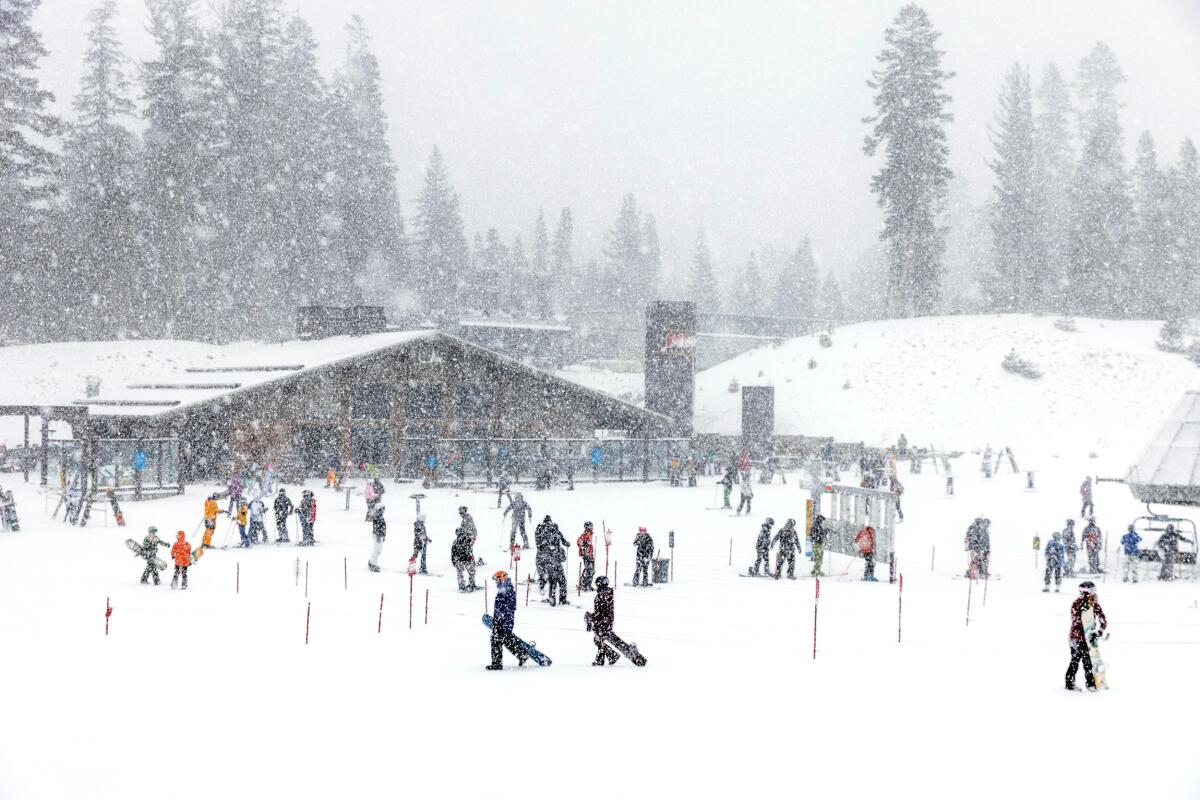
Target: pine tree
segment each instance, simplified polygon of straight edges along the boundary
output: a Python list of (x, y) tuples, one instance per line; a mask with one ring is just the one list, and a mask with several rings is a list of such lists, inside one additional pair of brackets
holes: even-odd
[(512, 314), (511, 297), (512, 287), (509, 274), (509, 252), (496, 228), (490, 228), (481, 244), (473, 281), (476, 287), (473, 295), (479, 308), (485, 315), (499, 312)]
[(56, 292), (68, 312), (56, 333), (63, 338), (122, 338), (141, 335), (139, 324), (151, 311), (139, 290), (143, 270), (139, 235), (142, 224), (137, 211), (137, 139), (125, 125), (135, 114), (127, 71), (127, 63), (113, 26), (117, 15), (116, 0), (106, 0), (87, 15), (89, 27), (80, 89), (72, 104), (77, 118), (70, 128), (64, 151), (64, 217), (66, 221), (63, 261), (70, 266), (70, 280)]
[(795, 251), (785, 262), (779, 275), (774, 296), (774, 313), (782, 317), (812, 318), (814, 316), (815, 296), (819, 288), (816, 264), (813, 256), (809, 239), (805, 237)]
[(659, 284), (662, 272), (662, 265), (661, 248), (654, 215), (647, 213), (644, 218), (642, 233), (642, 263), (639, 274), (639, 290), (642, 294), (642, 302), (643, 306), (659, 297)]
[(576, 310), (580, 306), (580, 282), (575, 270), (573, 248), (573, 221), (570, 208), (562, 208), (555, 232), (552, 250), (552, 285), (555, 291), (552, 299), (554, 308)]
[(1042, 235), (1046, 250), (1046, 305), (1061, 313), (1068, 312), (1069, 302), (1066, 293), (1069, 268), (1070, 188), (1075, 167), (1072, 127), (1073, 115), (1069, 88), (1056, 64), (1050, 63), (1045, 69), (1037, 94), (1040, 108), (1035, 120), (1035, 140), (1037, 144), (1041, 186), (1039, 192), (1044, 205)]
[(752, 251), (744, 268), (738, 278), (732, 294), (735, 303), (734, 308), (730, 309), (731, 313), (747, 316), (763, 316), (768, 312), (764, 288), (764, 283), (756, 254)]
[(507, 306), (514, 317), (523, 318), (531, 315), (530, 303), (531, 299), (530, 291), (531, 283), (530, 265), (526, 256), (524, 243), (520, 233), (514, 235), (512, 244), (508, 251), (505, 282), (508, 292)]
[(431, 155), (425, 178), (423, 191), (418, 200), (415, 236), (415, 262), (418, 286), (422, 292), (427, 306), (436, 313), (456, 313), (458, 282), (464, 275), (467, 257), (466, 241), (459, 209), (459, 198), (450, 183), (448, 170), (439, 149), (435, 147)]
[(847, 320), (847, 310), (843, 301), (840, 285), (834, 273), (831, 269), (827, 274), (821, 288), (819, 306), (817, 316), (818, 318), (835, 322)]
[(1132, 282), (1129, 272), (1129, 243), (1132, 230), (1132, 208), (1122, 149), (1122, 135), (1116, 89), (1125, 79), (1112, 50), (1102, 43), (1098, 43), (1081, 63), (1076, 83), (1079, 96), (1086, 104), (1081, 119), (1084, 144), (1071, 188), (1070, 265), (1070, 290), (1078, 312), (1106, 316), (1127, 316), (1136, 310), (1136, 303), (1126, 294)]
[(994, 262), (992, 271), (986, 275), (984, 290), (988, 308), (997, 311), (1027, 311), (1042, 305), (1048, 287), (1044, 233), (1044, 204), (1041, 192), (1043, 185), (1036, 146), (1031, 87), (1027, 70), (1015, 64), (1006, 76), (999, 102), (1000, 106), (992, 136), (997, 156), (990, 166), (995, 176), (995, 203), (992, 218), (994, 245)]
[(714, 273), (711, 253), (707, 245), (704, 231), (702, 229), (698, 234), (693, 253), (687, 289), (687, 298), (695, 302), (697, 313), (708, 314), (720, 314), (722, 309), (720, 291)]
[(1175, 297), (1182, 282), (1178, 269), (1170, 221), (1170, 196), (1167, 176), (1159, 169), (1153, 136), (1147, 131), (1139, 137), (1133, 175), (1133, 193), (1136, 215), (1136, 224), (1131, 243), (1131, 258), (1130, 281), (1126, 288), (1130, 298), (1131, 310), (1139, 315), (1153, 319), (1163, 318), (1166, 303)]
[(1188, 138), (1182, 142), (1177, 163), (1169, 172), (1168, 226), (1173, 234), (1169, 258), (1171, 268), (1166, 291), (1169, 307), (1168, 314), (1181, 315), (1192, 314), (1200, 301), (1200, 157), (1192, 140)]
[(632, 194), (625, 196), (617, 219), (607, 233), (603, 252), (607, 268), (593, 291), (593, 296), (606, 308), (623, 310), (643, 310), (649, 295), (646, 276), (642, 274), (644, 263), (642, 219)]
[(888, 244), (888, 311), (902, 317), (932, 314), (938, 300), (945, 231), (937, 222), (952, 173), (948, 166), (945, 124), (953, 119), (944, 109), (951, 99), (943, 90), (943, 83), (954, 75), (941, 69), (942, 51), (935, 47), (940, 34), (934, 29), (925, 11), (913, 3), (904, 7), (884, 35), (888, 46), (877, 56), (882, 68), (875, 71), (867, 86), (875, 90), (876, 115), (863, 120), (875, 126), (865, 139), (864, 152), (873, 157), (882, 145), (886, 154), (884, 168), (872, 178), (871, 189), (885, 213), (885, 224), (879, 238)]
[(554, 277), (551, 260), (549, 235), (543, 209), (539, 208), (534, 227), (531, 284), (527, 289), (531, 299), (531, 310), (533, 317), (546, 318), (553, 316), (554, 311), (552, 298), (555, 294)]

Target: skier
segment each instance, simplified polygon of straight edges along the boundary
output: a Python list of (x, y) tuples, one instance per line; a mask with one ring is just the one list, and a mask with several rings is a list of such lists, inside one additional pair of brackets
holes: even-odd
[(1068, 577), (1075, 577), (1075, 562), (1078, 548), (1075, 536), (1074, 525), (1074, 519), (1067, 519), (1065, 528), (1062, 532), (1062, 539), (1066, 555), (1065, 568), (1065, 575)]
[(525, 500), (522, 492), (515, 492), (510, 497), (510, 505), (504, 511), (502, 515), (502, 521), (511, 511), (512, 515), (510, 537), (510, 549), (515, 548), (516, 538), (519, 531), (523, 543), (522, 549), (530, 549), (526, 529), (526, 519), (532, 521), (533, 513), (531, 507)]
[(227, 492), (229, 500), (227, 514), (231, 516), (242, 500), (244, 485), (240, 477), (235, 474), (227, 484)]
[(896, 476), (892, 475), (889, 482), (890, 490), (895, 496), (895, 506), (899, 521), (903, 522), (904, 516), (901, 505), (901, 497), (905, 490), (903, 486)]
[(415, 561), (419, 555), (420, 560), (419, 565), (418, 574), (427, 575), (426, 556), (429, 542), (433, 541), (428, 537), (425, 522), (425, 513), (418, 513), (414, 525), (414, 545), (413, 554), (410, 560)]
[(249, 536), (252, 544), (259, 544), (259, 537), (264, 545), (269, 541), (266, 533), (264, 524), (265, 506), (260, 496), (255, 498), (249, 505)]
[(593, 483), (598, 483), (599, 479), (599, 475), (603, 460), (603, 450), (599, 443), (595, 443), (592, 448), (590, 458), (592, 467)]
[(723, 509), (732, 509), (730, 499), (733, 486), (735, 481), (736, 471), (733, 466), (727, 466), (722, 478), (717, 484), (724, 487), (723, 494)]
[(282, 487), (279, 490), (273, 505), (277, 530), (277, 536), (276, 543), (285, 543), (289, 541), (287, 526), (287, 519), (294, 509), (292, 502), (286, 493), (286, 489)]
[(610, 665), (615, 664), (620, 655), (606, 643), (606, 639), (612, 634), (615, 613), (613, 589), (609, 585), (607, 577), (601, 576), (596, 579), (596, 595), (591, 620), (591, 627), (593, 634), (593, 640), (597, 648), (597, 655), (592, 664), (596, 666), (603, 666), (606, 660)]
[(734, 514), (740, 514), (744, 505), (748, 516), (751, 512), (751, 504), (753, 496), (753, 486), (751, 478), (751, 472), (747, 470), (741, 473), (740, 482), (740, 499), (738, 507)]
[(499, 569), (493, 576), (497, 589), (493, 608), (490, 645), (491, 661), (486, 670), (502, 670), (503, 649), (507, 648), (518, 660), (518, 665), (522, 667), (527, 659), (519, 649), (513, 634), (513, 628), (515, 624), (516, 596), (515, 589), (506, 572)]
[(461, 506), (457, 509), (460, 515), (460, 525), (464, 532), (470, 536), (473, 544), (478, 536), (478, 529), (473, 519), (466, 506)]
[(152, 576), (154, 585), (160, 585), (160, 578), (156, 562), (158, 547), (170, 547), (169, 543), (158, 540), (156, 527), (150, 526), (147, 535), (144, 539), (138, 555), (146, 561), (146, 567), (139, 583), (146, 584)]
[(964, 538), (964, 546), (968, 554), (968, 567), (964, 577), (975, 579), (980, 573), (980, 536), (983, 526), (983, 517), (976, 517), (969, 527)]
[(864, 574), (862, 580), (869, 582), (877, 582), (874, 572), (875, 530), (871, 525), (867, 525), (858, 531), (854, 540), (865, 562)]
[(1157, 541), (1156, 546), (1162, 553), (1162, 565), (1160, 569), (1159, 580), (1174, 580), (1174, 567), (1178, 552), (1179, 541), (1193, 543), (1178, 533), (1173, 524), (1168, 524), (1165, 532)]
[(592, 522), (588, 521), (584, 523), (584, 530), (577, 540), (578, 553), (581, 559), (582, 567), (580, 582), (581, 591), (592, 591), (595, 568), (594, 532)]
[(303, 490), (302, 498), (296, 509), (296, 513), (299, 518), (302, 533), (301, 540), (297, 545), (304, 546), (311, 546), (315, 544), (314, 529), (317, 507), (314, 495), (311, 490)]
[(239, 499), (236, 511), (236, 523), (238, 527), (241, 541), (241, 547), (250, 548), (250, 540), (247, 533), (248, 517), (248, 505), (243, 499)]
[(1134, 525), (1130, 524), (1126, 532), (1122, 537), (1120, 541), (1124, 558), (1123, 577), (1122, 582), (1139, 582), (1139, 572), (1137, 563), (1139, 556), (1139, 550), (1138, 546), (1141, 541), (1141, 536), (1135, 532)]
[(646, 528), (642, 526), (635, 537), (634, 542), (636, 549), (635, 571), (632, 586), (639, 586), (638, 579), (641, 575), (641, 586), (650, 586), (650, 564), (654, 551), (653, 541)]
[(756, 541), (756, 561), (749, 571), (750, 576), (759, 576), (759, 565), (762, 565), (763, 575), (770, 574), (770, 550), (772, 530), (774, 519), (769, 517), (764, 520)]
[(986, 578), (990, 573), (990, 528), (991, 520), (987, 518), (983, 518), (979, 529), (976, 536), (977, 575), (981, 575)]
[(1082, 532), (1081, 539), (1087, 554), (1089, 571), (1094, 574), (1102, 573), (1099, 560), (1102, 536), (1101, 531), (1095, 522), (1094, 518), (1089, 518), (1088, 524)]
[[(460, 592), (474, 591), (478, 589), (475, 582), (475, 567), (473, 549), (474, 539), (464, 527), (457, 528), (451, 551), (451, 561), (457, 573), (458, 587)], [(469, 584), (464, 581), (464, 569), (469, 579)]]
[(1085, 631), (1083, 616), (1086, 612), (1099, 622), (1099, 630), (1090, 634), (1094, 645), (1096, 639), (1103, 635), (1107, 627), (1107, 620), (1096, 595), (1095, 584), (1091, 581), (1084, 581), (1079, 585), (1080, 595), (1072, 604), (1070, 608), (1071, 619), (1069, 637), (1071, 659), (1065, 675), (1065, 689), (1075, 691), (1075, 677), (1081, 661), (1083, 665), (1086, 685), (1089, 691), (1096, 691), (1096, 684)]
[(212, 546), (212, 540), (216, 527), (216, 518), (219, 513), (228, 513), (220, 510), (218, 503), (218, 494), (212, 493), (204, 504), (204, 515), (202, 545), (200, 545), (205, 548)]
[(778, 580), (782, 575), (783, 564), (786, 559), (788, 566), (788, 579), (795, 579), (794, 571), (796, 552), (801, 546), (798, 535), (795, 529), (795, 520), (789, 518), (776, 534), (771, 541), (771, 546), (778, 545), (779, 549), (777, 555), (774, 577)]
[(823, 550), (827, 535), (823, 525), (825, 518), (819, 514), (815, 514), (813, 520), (809, 536), (812, 543), (813, 562), (811, 577), (822, 577)]
[(173, 557), (175, 568), (170, 588), (174, 589), (182, 575), (182, 589), (187, 590), (187, 571), (191, 561), (191, 546), (186, 540), (184, 531), (177, 531), (177, 541), (172, 546), (170, 552)]
[(1060, 533), (1055, 532), (1046, 546), (1044, 551), (1045, 569), (1044, 585), (1043, 592), (1049, 592), (1051, 578), (1053, 574), (1055, 585), (1055, 593), (1060, 591), (1062, 577), (1065, 560), (1065, 550)]
[[(498, 488), (497, 509), (501, 508), (504, 496), (510, 492), (511, 479), (505, 472), (498, 476), (497, 483)], [(511, 501), (511, 493), (510, 495), (510, 503)]]
[(1080, 487), (1081, 501), (1081, 507), (1080, 518), (1087, 518), (1094, 515), (1093, 491), (1093, 480), (1089, 475), (1082, 483)]
[(369, 512), (372, 525), (373, 547), (368, 563), (368, 569), (373, 572), (381, 572), (378, 562), (386, 536), (385, 506), (377, 505)]

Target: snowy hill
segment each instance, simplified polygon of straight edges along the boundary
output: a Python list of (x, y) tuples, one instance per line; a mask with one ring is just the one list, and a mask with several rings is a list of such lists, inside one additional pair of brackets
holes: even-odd
[[(1019, 315), (922, 318), (850, 325), (834, 331), (832, 348), (822, 348), (815, 335), (792, 340), (779, 347), (752, 351), (697, 375), (696, 431), (732, 434), (740, 431), (740, 392), (730, 393), (730, 383), (776, 387), (776, 432), (790, 434), (831, 435), (840, 440), (891, 443), (903, 432), (911, 443), (953, 449), (1012, 446), (1019, 454), (1033, 452), (1035, 457), (1096, 452), (1104, 469), (1121, 470), (1130, 463), (1185, 390), (1200, 388), (1200, 371), (1183, 357), (1159, 351), (1154, 345), (1161, 322), (1078, 319), (1075, 333), (1057, 329), (1052, 318)], [(1044, 376), (1035, 381), (1004, 370), (1001, 363), (1010, 350), (1039, 367)]]

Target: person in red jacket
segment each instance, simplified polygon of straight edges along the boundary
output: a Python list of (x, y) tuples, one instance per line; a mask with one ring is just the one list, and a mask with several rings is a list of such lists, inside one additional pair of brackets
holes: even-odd
[(578, 552), (582, 562), (581, 591), (592, 591), (595, 568), (594, 545), (593, 541), (594, 533), (592, 522), (588, 521), (584, 525), (584, 531), (577, 540)]
[[(1106, 617), (1099, 603), (1095, 590), (1095, 584), (1091, 581), (1084, 581), (1079, 585), (1080, 595), (1072, 604), (1070, 610), (1071, 619), (1069, 637), (1071, 659), (1065, 675), (1065, 689), (1075, 690), (1075, 678), (1080, 662), (1083, 665), (1086, 685), (1089, 692), (1097, 690), (1088, 644), (1088, 637), (1100, 638), (1107, 629)], [(1099, 626), (1090, 632), (1085, 629), (1094, 622)]]
[(854, 540), (865, 562), (863, 581), (873, 582), (877, 580), (874, 575), (875, 532), (873, 526), (867, 525), (858, 531)]
[(172, 546), (170, 552), (173, 558), (175, 566), (171, 587), (175, 588), (182, 575), (182, 589), (187, 590), (187, 571), (191, 561), (192, 548), (186, 540), (184, 531), (178, 531), (176, 541)]

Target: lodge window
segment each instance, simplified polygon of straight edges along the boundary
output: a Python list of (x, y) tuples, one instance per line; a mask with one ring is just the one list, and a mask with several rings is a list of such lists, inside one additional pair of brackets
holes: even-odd
[(480, 384), (462, 384), (457, 387), (455, 399), (455, 417), (459, 419), (467, 419), (471, 420), (488, 419), (492, 416), (493, 400), (493, 392), (491, 387)]
[(407, 388), (405, 400), (405, 417), (412, 419), (435, 419), (443, 416), (444, 404), (444, 386), (439, 383), (411, 383)]
[(351, 392), (351, 419), (386, 419), (390, 417), (390, 405), (389, 388), (387, 384), (379, 383), (352, 386)]
[(353, 462), (360, 463), (379, 464), (388, 462), (388, 429), (381, 427), (354, 427), (351, 432), (351, 448)]

